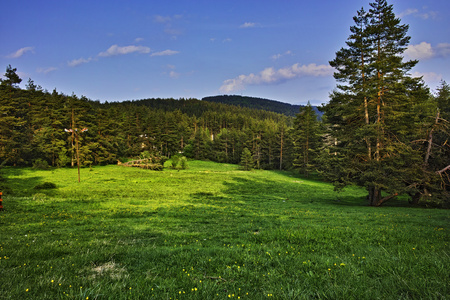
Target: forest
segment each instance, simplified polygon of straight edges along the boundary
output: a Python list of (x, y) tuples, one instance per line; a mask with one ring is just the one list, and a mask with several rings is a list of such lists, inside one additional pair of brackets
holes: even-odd
[[(0, 158), (3, 165), (20, 166), (32, 166), (36, 160), (44, 161), (55, 168), (74, 165), (74, 133), (68, 133), (64, 130), (88, 128), (84, 133), (78, 132), (79, 137), (80, 161), (83, 166), (112, 164), (138, 156), (144, 152), (167, 157), (181, 153), (189, 158), (229, 163), (239, 163), (242, 151), (246, 148), (250, 149), (254, 155), (256, 168), (269, 169), (289, 169), (292, 165), (292, 153), (288, 152), (290, 140), (288, 132), (292, 128), (293, 118), (278, 113), (192, 99), (148, 99), (113, 103), (93, 101), (83, 97), (62, 95), (55, 90), (51, 93), (43, 90), (30, 79), (25, 90), (12, 85), (6, 84), (4, 79), (1, 86), (1, 151)], [(6, 77), (14, 77), (15, 69), (8, 68)]]
[(369, 11), (361, 9), (354, 18), (355, 24), (344, 48), (340, 49), (330, 64), (335, 69), (336, 89), (330, 93), (330, 101), (321, 108), (322, 116), (309, 104), (299, 108), (294, 117), (280, 102), (235, 96), (208, 97), (203, 100), (193, 99), (148, 99), (110, 103), (93, 101), (85, 97), (46, 91), (29, 79), (25, 89), (18, 87), (22, 80), (17, 74), (17, 70), (9, 65), (0, 84), (0, 166), (37, 166), (66, 167), (75, 165), (75, 143), (79, 142), (80, 163), (84, 166), (114, 164), (149, 154), (168, 158), (181, 154), (191, 159), (238, 164), (250, 153), (250, 168), (283, 170), (296, 169), (306, 176), (313, 174), (333, 183), (338, 190), (352, 184), (367, 189), (369, 205), (378, 206), (392, 198), (405, 195), (413, 204), (430, 203), (447, 207), (450, 202), (450, 155), (449, 132), (450, 108), (450, 87), (444, 80), (433, 95), (421, 78), (412, 77), (409, 72), (419, 61), (403, 61), (403, 53), (410, 39), (407, 35), (408, 26), (401, 23), (385, 0), (372, 3)]

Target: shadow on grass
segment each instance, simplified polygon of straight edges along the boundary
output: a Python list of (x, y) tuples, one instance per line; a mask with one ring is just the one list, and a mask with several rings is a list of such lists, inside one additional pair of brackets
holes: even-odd
[(27, 168), (20, 168), (6, 167), (2, 169), (2, 173), (4, 181), (2, 182), (4, 186), (6, 191), (3, 191), (4, 195), (9, 195), (21, 197), (28, 197), (33, 195), (37, 193), (44, 194), (51, 196), (55, 195), (56, 191), (54, 188), (46, 189), (48, 188), (41, 188), (46, 185), (44, 177), (40, 176), (32, 176), (30, 177), (28, 173), (31, 169)]

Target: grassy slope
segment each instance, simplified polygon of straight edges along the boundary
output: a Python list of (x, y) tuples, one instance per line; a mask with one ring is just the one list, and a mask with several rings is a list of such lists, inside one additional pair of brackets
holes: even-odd
[[(13, 185), (14, 196), (4, 196), (5, 211), (0, 212), (0, 299), (186, 299), (247, 298), (306, 299), (310, 298), (353, 299), (446, 298), (450, 293), (448, 285), (450, 259), (448, 249), (450, 212), (446, 210), (408, 208), (394, 202), (390, 207), (374, 208), (365, 206), (364, 193), (356, 188), (337, 196), (330, 185), (297, 177), (287, 172), (258, 171), (246, 172), (237, 170), (236, 166), (197, 161), (190, 163), (190, 170), (181, 171), (167, 170), (160, 172), (113, 166), (82, 170), (82, 183), (76, 183), (76, 169), (58, 169), (51, 171), (36, 171), (28, 169), (7, 169), (5, 173)], [(58, 189), (50, 191), (34, 191), (33, 186), (46, 181), (56, 183)]]

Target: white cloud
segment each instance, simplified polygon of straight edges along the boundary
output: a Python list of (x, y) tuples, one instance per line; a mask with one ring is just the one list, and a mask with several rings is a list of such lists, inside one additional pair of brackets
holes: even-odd
[(172, 78), (177, 78), (181, 75), (180, 74), (174, 71), (170, 71), (169, 76)]
[(411, 59), (428, 59), (436, 57), (446, 57), (450, 55), (450, 43), (441, 43), (434, 47), (429, 43), (425, 42), (421, 42), (420, 44), (414, 45), (409, 45), (405, 51), (406, 56)]
[(158, 23), (166, 23), (171, 21), (172, 19), (172, 18), (168, 16), (163, 16), (157, 15), (154, 17), (154, 21)]
[(231, 38), (227, 38), (222, 41), (223, 43), (230, 42), (233, 40)]
[(30, 52), (34, 53), (34, 47), (24, 47), (17, 50), (17, 51), (7, 56), (9, 58), (18, 58), (25, 54), (25, 53)]
[(256, 27), (256, 23), (248, 22), (246, 22), (239, 27), (241, 28), (249, 28)]
[(136, 38), (135, 41), (136, 42), (140, 42), (144, 40), (144, 38), (138, 37), (140, 38)]
[(71, 61), (67, 62), (68, 66), (73, 67), (78, 66), (78, 65), (90, 62), (93, 59), (91, 58), (86, 59), (84, 58), (78, 58), (80, 59), (75, 59)]
[(151, 56), (167, 56), (174, 55), (179, 53), (179, 51), (169, 50), (170, 49), (158, 52), (152, 53)]
[(170, 27), (165, 28), (164, 31), (165, 33), (169, 35), (176, 36), (181, 35), (183, 31), (182, 30), (173, 28), (169, 26)]
[(434, 72), (415, 72), (412, 74), (412, 77), (423, 77), (423, 80), (427, 82), (438, 82), (442, 80), (442, 75)]
[(421, 42), (420, 44), (414, 45), (408, 45), (407, 49), (405, 51), (405, 55), (412, 59), (427, 59), (431, 58), (435, 55), (433, 50), (431, 44), (430, 44), (426, 42)]
[(402, 17), (406, 16), (413, 14), (417, 14), (418, 13), (418, 9), (408, 8), (408, 9), (402, 12), (398, 15), (399, 17), (400, 18), (404, 18)]
[(112, 45), (111, 47), (104, 52), (99, 53), (98, 56), (105, 57), (118, 55), (122, 55), (136, 52), (141, 53), (147, 53), (151, 52), (149, 47), (141, 46), (137, 46), (133, 45), (120, 47), (117, 45)]
[(286, 55), (290, 55), (293, 53), (289, 50), (284, 53), (282, 54), (276, 54), (272, 56), (270, 57), (275, 60), (279, 59), (284, 56)]
[[(417, 17), (425, 20), (428, 19), (435, 19), (438, 17), (439, 13), (435, 11), (419, 11), (419, 9), (414, 8), (410, 8), (402, 12), (398, 15), (401, 19), (402, 18), (406, 16), (411, 15), (414, 17)], [(425, 9), (426, 9), (426, 7), (422, 8)]]
[(265, 69), (258, 74), (240, 75), (233, 79), (225, 80), (220, 88), (220, 92), (228, 93), (243, 90), (248, 85), (262, 85), (277, 84), (289, 80), (304, 76), (311, 76), (315, 77), (322, 76), (331, 76), (334, 69), (328, 65), (318, 65), (314, 64), (304, 65), (299, 65), (298, 63), (289, 67), (283, 68), (277, 70), (271, 67)]
[(183, 16), (181, 15), (167, 16), (156, 15), (155, 17), (154, 15), (154, 22), (162, 24), (164, 24), (164, 33), (165, 33), (172, 36), (172, 39), (175, 39), (184, 32), (182, 29), (175, 28), (174, 23), (183, 18)]
[(441, 43), (436, 46), (436, 52), (438, 56), (442, 57), (446, 57), (450, 55), (450, 43)]
[(281, 58), (282, 56), (282, 54), (276, 54), (271, 57), (271, 58), (275, 60)]
[(38, 68), (37, 71), (38, 73), (42, 73), (47, 74), (51, 72), (55, 71), (58, 69), (55, 67), (50, 67), (46, 68)]

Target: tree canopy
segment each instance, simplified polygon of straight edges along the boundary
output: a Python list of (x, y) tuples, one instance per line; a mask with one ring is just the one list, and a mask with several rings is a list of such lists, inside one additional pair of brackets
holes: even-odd
[(336, 58), (329, 64), (336, 69), (334, 76), (338, 83), (337, 87), (331, 95), (330, 101), (324, 108), (330, 136), (334, 139), (334, 144), (330, 144), (328, 161), (323, 168), (324, 175), (339, 187), (355, 184), (366, 188), (368, 192), (368, 205), (379, 206), (384, 202), (400, 194), (413, 195), (417, 193), (424, 195), (423, 182), (426, 175), (423, 166), (424, 151), (415, 145), (414, 141), (421, 138), (421, 129), (434, 112), (435, 102), (421, 79), (412, 77), (409, 72), (418, 61), (404, 61), (403, 54), (411, 37), (407, 35), (408, 26), (401, 23), (393, 12), (393, 7), (384, 0), (377, 0), (370, 4), (370, 11), (359, 10), (354, 18), (354, 24), (350, 29), (351, 33), (345, 47), (336, 52)]

